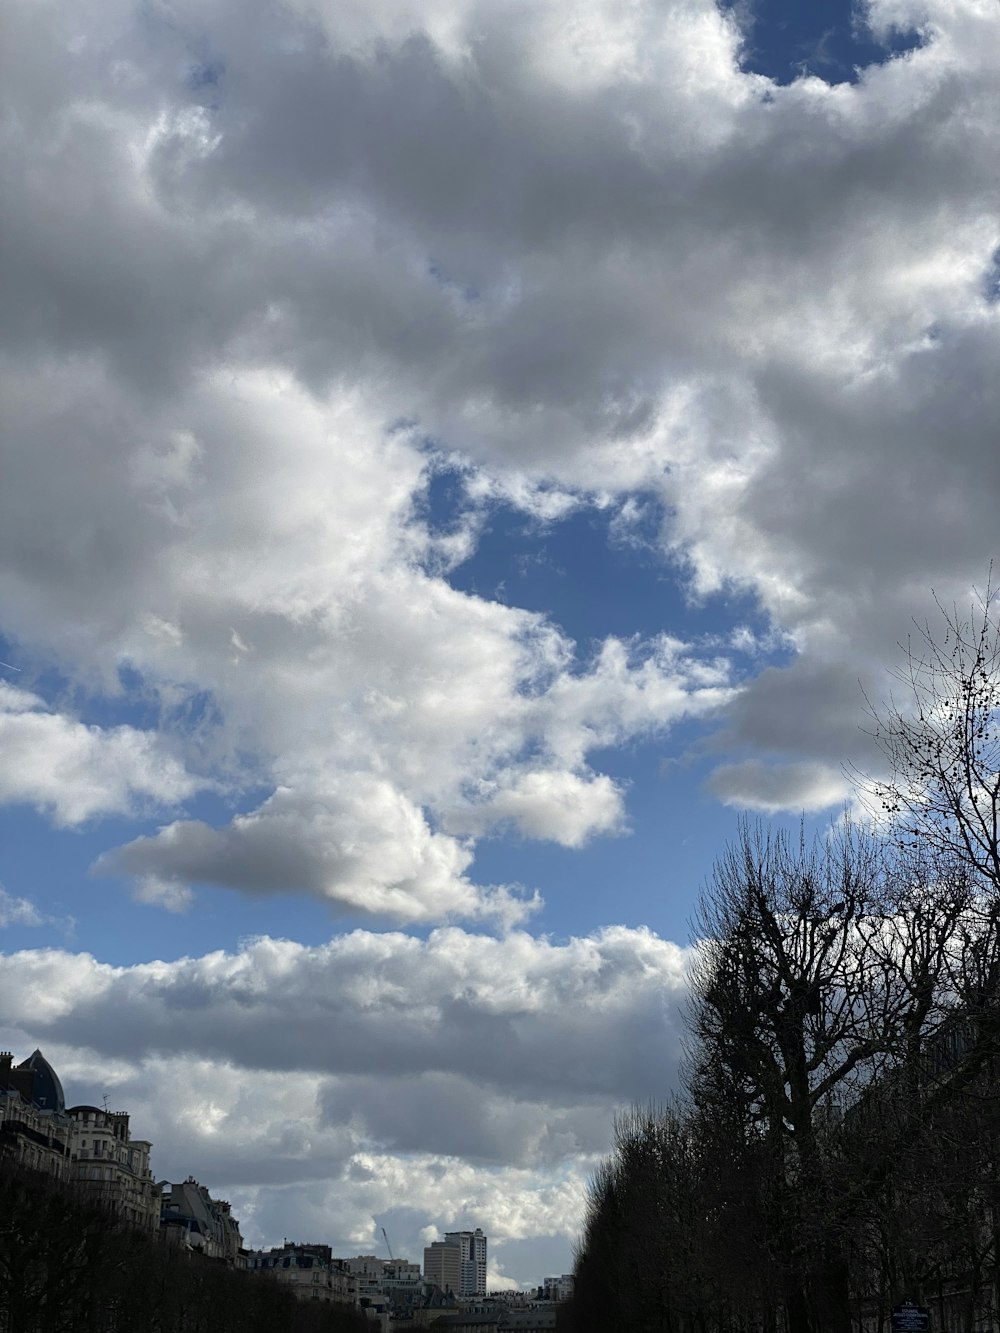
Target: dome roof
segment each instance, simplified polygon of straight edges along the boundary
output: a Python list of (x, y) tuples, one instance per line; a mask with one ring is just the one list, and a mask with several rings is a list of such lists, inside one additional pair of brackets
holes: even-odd
[(65, 1102), (63, 1090), (60, 1080), (38, 1048), (17, 1068), (33, 1071), (35, 1075), (32, 1100), (35, 1105), (43, 1109), (61, 1113), (65, 1111)]

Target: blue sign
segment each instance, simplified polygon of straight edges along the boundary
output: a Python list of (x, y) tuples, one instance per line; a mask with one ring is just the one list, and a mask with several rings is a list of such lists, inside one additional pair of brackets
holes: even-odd
[(928, 1333), (930, 1326), (930, 1316), (928, 1308), (917, 1305), (913, 1302), (908, 1300), (893, 1308), (891, 1312), (891, 1325), (892, 1333)]

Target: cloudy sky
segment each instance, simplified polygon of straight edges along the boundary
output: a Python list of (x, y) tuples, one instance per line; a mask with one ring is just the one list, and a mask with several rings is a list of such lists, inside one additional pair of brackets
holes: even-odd
[(692, 903), (742, 809), (822, 829), (851, 798), (844, 765), (869, 766), (861, 687), (879, 697), (912, 619), (984, 582), (995, 544), (1000, 475), (1000, 14), (993, 0), (874, 0), (870, 7), (774, 0), (722, 8), (705, 0), (13, 0), (5, 7), (2, 220), (0, 565), (0, 1042), (21, 1057), (40, 1044), (76, 1102), (108, 1098), (152, 1141), (157, 1178), (193, 1175), (232, 1202), (250, 1242), (330, 1241), (339, 1253), (380, 1252), (381, 1229), (411, 1259), (443, 1229), (481, 1225), (490, 1237), (494, 1281), (527, 1282), (568, 1269), (586, 1184), (619, 1105), (667, 1096), (675, 1078)]

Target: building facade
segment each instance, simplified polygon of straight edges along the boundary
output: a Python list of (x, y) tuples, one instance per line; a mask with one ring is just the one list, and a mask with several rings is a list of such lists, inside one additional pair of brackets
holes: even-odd
[(286, 1242), (283, 1246), (264, 1251), (249, 1251), (246, 1268), (251, 1272), (278, 1281), (292, 1290), (299, 1299), (320, 1302), (334, 1302), (355, 1306), (358, 1302), (358, 1286), (354, 1275), (343, 1267), (343, 1261), (334, 1260), (330, 1246), (319, 1244), (301, 1244)]
[(461, 1261), (461, 1288), (459, 1294), (464, 1297), (485, 1295), (487, 1278), (487, 1238), (479, 1227), (474, 1231), (445, 1232), (444, 1243), (459, 1246)]
[(36, 1049), (25, 1061), (14, 1067), (12, 1052), (0, 1052), (0, 1159), (37, 1171), (56, 1180), (66, 1180), (70, 1173), (72, 1123), (65, 1110), (63, 1091), (59, 1079), (40, 1051)]
[(159, 1224), (159, 1195), (150, 1171), (150, 1142), (130, 1138), (128, 1114), (84, 1105), (66, 1108), (62, 1082), (38, 1049), (16, 1067), (10, 1052), (0, 1052), (0, 1156), (78, 1188), (84, 1196), (110, 1209), (121, 1221), (145, 1230), (155, 1230)]
[(424, 1248), (424, 1276), (426, 1281), (435, 1285), (443, 1291), (457, 1295), (461, 1294), (462, 1276), (462, 1260), (460, 1247), (445, 1241), (436, 1241)]
[(486, 1295), (487, 1265), (487, 1238), (478, 1227), (475, 1231), (446, 1232), (443, 1241), (434, 1242), (424, 1250), (424, 1272), (426, 1280), (463, 1298)]
[(574, 1293), (574, 1274), (564, 1274), (559, 1277), (546, 1277), (542, 1286), (539, 1291), (539, 1298), (546, 1301), (561, 1302), (571, 1299)]
[(70, 1177), (86, 1195), (112, 1211), (124, 1222), (144, 1230), (157, 1230), (160, 1220), (160, 1199), (150, 1168), (150, 1141), (131, 1139), (128, 1112), (110, 1112), (87, 1104), (69, 1108), (67, 1113), (72, 1122)]
[(394, 1305), (413, 1303), (420, 1290), (422, 1281), (419, 1265), (400, 1259), (385, 1259), (372, 1255), (363, 1255), (339, 1260), (344, 1270), (352, 1274), (357, 1283), (359, 1301), (363, 1304), (366, 1299), (377, 1303), (380, 1298)]
[(168, 1236), (184, 1248), (199, 1252), (207, 1257), (221, 1260), (231, 1267), (246, 1267), (246, 1259), (238, 1221), (233, 1218), (229, 1201), (213, 1199), (206, 1188), (191, 1176), (181, 1183), (160, 1182), (157, 1188), (160, 1195), (160, 1224)]

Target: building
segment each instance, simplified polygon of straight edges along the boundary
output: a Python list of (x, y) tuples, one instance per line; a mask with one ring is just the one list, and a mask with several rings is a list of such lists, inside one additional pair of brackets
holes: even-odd
[(246, 1267), (246, 1259), (238, 1222), (232, 1215), (229, 1201), (212, 1199), (206, 1188), (190, 1176), (183, 1182), (174, 1184), (164, 1181), (157, 1186), (160, 1196), (160, 1224), (167, 1236), (185, 1248), (222, 1261), (233, 1267)]
[(250, 1272), (271, 1278), (289, 1287), (299, 1299), (312, 1301), (333, 1302), (355, 1306), (358, 1302), (358, 1291), (356, 1278), (343, 1267), (343, 1261), (333, 1259), (331, 1247), (323, 1244), (299, 1244), (286, 1241), (282, 1246), (248, 1253), (246, 1266)]
[(444, 1241), (436, 1241), (424, 1248), (424, 1276), (426, 1281), (434, 1284), (443, 1291), (457, 1295), (461, 1294), (462, 1282), (462, 1258), (460, 1246)]
[(562, 1302), (571, 1299), (574, 1293), (574, 1274), (564, 1274), (559, 1277), (546, 1277), (542, 1286), (539, 1290), (539, 1298), (545, 1301)]
[(445, 1232), (445, 1244), (459, 1246), (461, 1261), (461, 1286), (458, 1294), (464, 1297), (485, 1295), (487, 1278), (487, 1238), (478, 1227), (475, 1231)]
[(129, 1114), (82, 1105), (66, 1109), (61, 1081), (39, 1049), (16, 1067), (11, 1052), (0, 1052), (0, 1156), (77, 1187), (83, 1195), (110, 1209), (121, 1221), (146, 1230), (155, 1230), (159, 1223), (159, 1196), (150, 1171), (150, 1142), (129, 1136)]
[(70, 1179), (89, 1197), (114, 1212), (119, 1219), (140, 1229), (156, 1230), (160, 1221), (160, 1199), (150, 1168), (151, 1142), (130, 1138), (128, 1112), (111, 1112), (87, 1104), (69, 1108), (67, 1114), (72, 1122)]
[(14, 1067), (12, 1052), (0, 1051), (0, 1159), (40, 1172), (56, 1180), (67, 1180), (70, 1171), (72, 1123), (65, 1110), (63, 1090), (59, 1078), (37, 1048), (25, 1061)]
[(478, 1310), (441, 1314), (429, 1325), (429, 1329), (435, 1333), (496, 1333), (500, 1313), (496, 1310)]
[(337, 1260), (343, 1272), (350, 1274), (354, 1282), (358, 1304), (364, 1308), (381, 1304), (384, 1299), (384, 1267), (382, 1259), (372, 1255), (364, 1255)]
[(501, 1316), (498, 1326), (498, 1333), (504, 1330), (516, 1330), (520, 1333), (545, 1333), (556, 1328), (558, 1314), (556, 1306), (552, 1304), (530, 1306), (523, 1309), (507, 1309)]
[(424, 1250), (424, 1272), (426, 1280), (463, 1298), (486, 1295), (487, 1251), (487, 1239), (481, 1229), (476, 1230), (445, 1233), (444, 1241), (434, 1242)]
[(345, 1270), (353, 1275), (357, 1283), (359, 1302), (363, 1305), (366, 1299), (377, 1304), (382, 1299), (388, 1301), (393, 1307), (414, 1305), (421, 1289), (422, 1281), (419, 1265), (400, 1259), (387, 1260), (371, 1255), (362, 1255), (338, 1261)]
[(423, 1285), (423, 1280), (419, 1265), (403, 1259), (395, 1259), (383, 1262), (382, 1291), (394, 1309), (403, 1308), (412, 1308), (419, 1300)]
[(459, 1300), (454, 1294), (446, 1291), (436, 1284), (425, 1279), (412, 1302), (404, 1313), (405, 1322), (403, 1326), (411, 1325), (420, 1329), (425, 1329), (443, 1312), (454, 1312), (460, 1308)]

